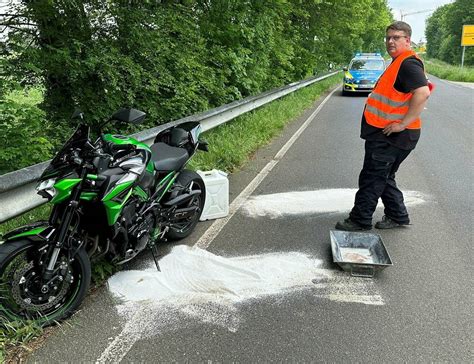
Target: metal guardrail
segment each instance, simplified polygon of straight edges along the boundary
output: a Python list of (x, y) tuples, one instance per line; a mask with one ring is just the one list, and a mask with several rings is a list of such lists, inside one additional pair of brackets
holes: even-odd
[[(340, 72), (336, 71), (324, 75), (319, 77), (314, 77), (268, 91), (256, 96), (249, 97), (197, 114), (190, 116), (134, 134), (131, 136), (151, 146), (156, 135), (161, 131), (172, 126), (189, 121), (196, 121), (200, 122), (204, 132), (211, 129), (274, 100), (314, 83), (320, 81)], [(35, 188), (37, 180), (50, 161), (46, 161), (23, 169), (5, 174), (0, 177), (0, 223), (8, 220), (24, 213), (47, 202), (45, 199), (36, 194)]]

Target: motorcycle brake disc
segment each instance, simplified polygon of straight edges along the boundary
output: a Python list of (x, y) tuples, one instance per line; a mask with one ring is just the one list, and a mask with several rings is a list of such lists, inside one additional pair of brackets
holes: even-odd
[[(32, 260), (29, 263), (24, 265), (15, 271), (11, 284), (12, 290), (12, 296), (16, 304), (23, 309), (30, 311), (44, 311), (52, 308), (62, 301), (70, 287), (72, 276), (69, 271), (62, 281), (52, 287), (54, 290), (54, 287), (61, 288), (51, 292), (42, 294), (39, 281), (40, 277), (36, 271)], [(60, 283), (61, 287), (57, 287)], [(32, 290), (31, 288), (36, 288)]]

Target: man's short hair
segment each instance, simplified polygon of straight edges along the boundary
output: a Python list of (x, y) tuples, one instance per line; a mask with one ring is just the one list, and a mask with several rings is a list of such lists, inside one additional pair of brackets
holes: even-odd
[(404, 31), (407, 36), (411, 37), (412, 33), (412, 29), (411, 29), (410, 25), (402, 21), (396, 21), (388, 26), (386, 29), (386, 33), (390, 30), (400, 31)]

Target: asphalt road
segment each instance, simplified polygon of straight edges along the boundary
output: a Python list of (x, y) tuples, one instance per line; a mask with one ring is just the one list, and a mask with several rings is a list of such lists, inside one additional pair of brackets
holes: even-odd
[[(421, 139), (416, 149), (403, 164), (397, 178), (400, 187), (416, 200), (409, 207), (412, 223), (410, 227), (388, 231), (372, 231), (380, 234), (394, 263), (371, 279), (351, 277), (332, 263), (329, 232), (337, 221), (347, 216), (363, 158), (363, 142), (359, 137), (359, 124), (365, 96), (342, 97), (339, 88), (314, 116), (313, 112), (322, 100), (316, 102), (314, 108), (286, 128), (281, 136), (270, 145), (260, 150), (243, 170), (230, 176), (231, 202), (264, 170), (267, 174), (251, 185), (250, 197), (221, 228), (219, 233), (199, 244), (214, 255), (197, 254), (202, 266), (193, 270), (195, 262), (188, 256), (183, 256), (182, 264), (192, 282), (191, 287), (217, 283), (206, 276), (200, 280), (199, 271), (210, 264), (218, 279), (225, 283), (228, 276), (258, 274), (220, 290), (216, 289), (203, 296), (183, 291), (181, 295), (165, 304), (155, 304), (149, 300), (129, 305), (113, 296), (107, 287), (95, 291), (87, 299), (79, 313), (55, 330), (29, 358), (29, 362), (50, 363), (77, 362), (339, 362), (474, 362), (473, 278), (473, 153), (474, 89), (431, 78), (438, 85), (423, 114), (424, 126)], [(285, 153), (274, 157), (313, 113), (313, 119)], [(185, 243), (193, 247), (213, 222), (203, 222)], [(150, 256), (145, 256), (127, 269), (138, 271), (150, 265)], [(162, 248), (165, 262), (179, 252), (171, 245)], [(254, 281), (254, 286), (240, 290), (242, 281)], [(142, 289), (153, 296), (153, 284)], [(374, 218), (379, 220), (384, 211), (378, 208)], [(264, 169), (270, 162), (272, 168)]]

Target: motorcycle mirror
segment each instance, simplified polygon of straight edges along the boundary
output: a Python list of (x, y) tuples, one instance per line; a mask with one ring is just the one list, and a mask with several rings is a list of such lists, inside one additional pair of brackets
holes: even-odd
[(81, 110), (77, 109), (73, 112), (73, 113), (71, 117), (71, 119), (78, 119), (82, 121), (84, 120), (84, 114)]
[(111, 119), (124, 122), (135, 124), (140, 124), (145, 119), (146, 115), (147, 114), (139, 110), (131, 108), (127, 109), (128, 108), (122, 108), (114, 113), (111, 118)]
[(197, 149), (200, 150), (207, 152), (209, 151), (208, 144), (208, 142), (206, 140), (202, 139), (200, 139), (199, 142)]

